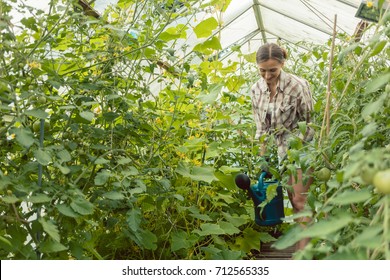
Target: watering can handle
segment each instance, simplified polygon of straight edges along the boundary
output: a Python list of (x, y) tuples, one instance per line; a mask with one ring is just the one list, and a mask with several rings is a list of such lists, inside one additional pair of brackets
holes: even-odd
[(262, 187), (263, 185), (264, 179), (267, 174), (267, 172), (263, 171), (262, 171), (259, 177), (258, 184), (259, 187)]

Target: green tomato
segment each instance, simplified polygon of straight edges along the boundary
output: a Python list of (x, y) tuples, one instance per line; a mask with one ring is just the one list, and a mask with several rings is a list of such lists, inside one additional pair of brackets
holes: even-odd
[(388, 83), (385, 88), (385, 92), (388, 93), (390, 93), (390, 83)]
[(331, 173), (329, 169), (325, 167), (322, 168), (314, 174), (317, 179), (321, 181), (328, 181), (330, 179), (331, 175)]
[(41, 105), (45, 104), (47, 100), (45, 96), (41, 95), (37, 98), (37, 103)]
[[(33, 131), (37, 133), (40, 132), (40, 120), (38, 120), (33, 123)], [(46, 132), (50, 130), (50, 125), (49, 121), (45, 121), (44, 124), (44, 131), (46, 131)]]
[(384, 194), (390, 194), (390, 169), (386, 169), (388, 170), (379, 171), (376, 173), (373, 179), (373, 184), (378, 192)]
[(371, 184), (372, 184), (374, 176), (378, 171), (378, 169), (372, 164), (368, 164), (365, 166), (363, 166), (362, 170), (361, 168), (360, 176), (363, 182), (368, 185)]
[(38, 120), (39, 121), (35, 121), (33, 124), (33, 131), (35, 132), (39, 132), (40, 130), (40, 121)]

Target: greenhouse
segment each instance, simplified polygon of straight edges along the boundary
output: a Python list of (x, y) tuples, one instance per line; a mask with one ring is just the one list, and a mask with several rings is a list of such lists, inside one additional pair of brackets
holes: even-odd
[(390, 260), (390, 0), (340, 0), (68, 0), (1, 0), (0, 5), (0, 113), (0, 260), (307, 260)]

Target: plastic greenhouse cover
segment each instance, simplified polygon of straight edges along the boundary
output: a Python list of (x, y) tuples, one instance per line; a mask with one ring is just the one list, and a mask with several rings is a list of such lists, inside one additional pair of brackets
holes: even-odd
[[(220, 38), (222, 47), (227, 48), (235, 44), (244, 45), (243, 52), (254, 52), (252, 48), (261, 44), (264, 40), (273, 41), (280, 39), (290, 43), (297, 43), (303, 41), (323, 44), (331, 37), (332, 33), (334, 16), (337, 15), (337, 30), (352, 35), (360, 19), (356, 18), (355, 15), (362, 0), (231, 0), (230, 4), (222, 16), (223, 24)], [(96, 0), (94, 6), (97, 11), (102, 13), (107, 6), (115, 4), (118, 0)], [(26, 0), (25, 2), (32, 6), (42, 8), (49, 0)], [(257, 11), (262, 20), (264, 29), (262, 30), (257, 21), (256, 16)], [(207, 17), (213, 16), (213, 14), (196, 15), (198, 22)], [(199, 1), (203, 3), (208, 1)], [(194, 44), (197, 41), (195, 37)]]
[[(351, 36), (360, 20), (355, 15), (361, 0), (349, 1), (321, 0), (275, 0), (269, 1), (237, 0), (233, 0), (224, 15), (225, 25), (222, 31), (221, 44), (225, 48), (249, 34), (255, 33), (255, 35), (246, 41), (241, 48), (242, 52), (247, 53), (253, 52), (266, 40), (272, 42), (279, 40), (285, 41), (289, 43), (299, 44), (301, 42), (310, 42), (318, 44), (323, 44), (327, 42), (332, 35), (334, 18), (337, 14), (337, 32), (345, 33)], [(262, 33), (257, 24), (255, 13), (256, 6), (260, 12), (264, 28)]]

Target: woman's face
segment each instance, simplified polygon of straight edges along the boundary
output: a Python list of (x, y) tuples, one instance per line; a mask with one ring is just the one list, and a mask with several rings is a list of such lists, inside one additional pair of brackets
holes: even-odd
[(278, 60), (272, 59), (268, 59), (267, 61), (259, 63), (258, 65), (260, 74), (265, 80), (268, 84), (276, 84), (278, 79), (284, 63), (280, 63)]

